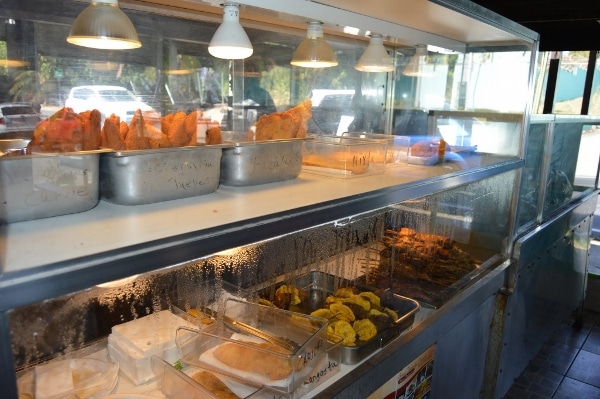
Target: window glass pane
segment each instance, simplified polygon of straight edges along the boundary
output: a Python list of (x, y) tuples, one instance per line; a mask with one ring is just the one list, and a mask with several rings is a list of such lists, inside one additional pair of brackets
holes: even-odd
[(540, 52), (538, 55), (534, 81), (534, 95), (532, 107), (532, 114), (542, 114), (543, 112), (546, 94), (548, 77), (551, 57), (552, 52)]
[(580, 126), (581, 132), (581, 140), (577, 158), (575, 180), (576, 186), (591, 187), (595, 187), (595, 180), (598, 169), (600, 148), (600, 125), (588, 125), (584, 124)]
[(600, 116), (600, 57), (597, 57), (596, 62), (594, 73), (589, 109), (588, 113), (589, 115)]
[[(393, 128), (396, 135), (413, 136), (412, 142), (424, 136), (442, 137), (450, 146), (476, 149), (482, 153), (516, 156), (519, 150), (521, 123), (529, 94), (527, 90), (531, 53), (528, 48), (511, 46), (469, 48), (466, 53), (446, 52), (427, 48), (426, 55), (419, 55), (418, 49), (397, 51), (397, 63), (401, 69), (397, 74), (395, 83)], [(417, 67), (413, 67), (417, 58)]]
[(580, 115), (584, 88), (587, 70), (589, 55), (589, 51), (563, 51), (561, 58), (559, 70), (557, 78), (553, 112), (557, 114), (565, 114)]

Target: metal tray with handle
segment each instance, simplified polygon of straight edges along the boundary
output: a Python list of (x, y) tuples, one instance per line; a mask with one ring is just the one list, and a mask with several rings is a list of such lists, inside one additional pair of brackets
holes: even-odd
[[(341, 360), (343, 364), (356, 364), (380, 348), (384, 347), (402, 332), (412, 326), (416, 313), (420, 308), (420, 304), (415, 300), (395, 294), (390, 291), (383, 291), (375, 288), (362, 285), (356, 281), (350, 280), (320, 271), (312, 271), (264, 288), (259, 291), (259, 296), (269, 301), (276, 306), (300, 313), (308, 314), (323, 307), (328, 297), (342, 287), (350, 287), (361, 292), (373, 292), (381, 299), (381, 307), (386, 307), (395, 311), (398, 317), (384, 329), (379, 330), (375, 336), (367, 341), (357, 341), (355, 345), (341, 345), (342, 351)], [(291, 285), (297, 288), (300, 303), (296, 304), (282, 302), (276, 298), (278, 288), (283, 285)]]

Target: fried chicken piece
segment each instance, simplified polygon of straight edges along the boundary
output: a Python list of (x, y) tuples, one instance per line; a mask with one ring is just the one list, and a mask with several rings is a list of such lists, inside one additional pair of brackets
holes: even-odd
[(101, 134), (101, 147), (108, 148), (112, 149), (117, 151), (126, 149), (125, 144), (124, 136), (121, 135), (121, 123), (120, 119), (117, 115), (113, 114), (105, 119)]
[(206, 371), (199, 371), (192, 376), (192, 380), (193, 379), (220, 399), (241, 399), (232, 391), (217, 377), (213, 373)]
[(211, 144), (220, 144), (222, 143), (222, 139), (221, 130), (219, 126), (215, 126), (207, 129), (206, 134), (206, 144), (210, 145)]
[(40, 151), (51, 150), (52, 146), (51, 142), (45, 143), (45, 137), (46, 131), (50, 122), (49, 120), (45, 120), (37, 124), (34, 130), (32, 140), (28, 143), (26, 152), (29, 153)]
[(166, 134), (161, 131), (149, 123), (144, 123), (144, 136), (148, 137), (149, 142), (150, 144), (150, 148), (154, 149), (161, 148), (170, 148), (170, 143)]
[(167, 132), (166, 132), (170, 143), (172, 147), (180, 147), (185, 146), (189, 143), (189, 139), (186, 130), (186, 113), (180, 111), (175, 114)]
[(28, 146), (28, 151), (55, 152), (64, 152), (79, 151), (81, 148), (82, 135), (81, 126), (81, 122), (78, 115), (70, 108), (65, 107), (54, 113), (51, 117), (37, 125), (32, 138)]
[(285, 112), (293, 113), (300, 120), (299, 122), (298, 129), (294, 137), (298, 138), (302, 138), (306, 137), (307, 133), (307, 127), (308, 121), (312, 116), (312, 101), (309, 99), (307, 99), (297, 106), (292, 108)]
[(257, 141), (279, 139), (287, 139), (306, 136), (308, 120), (312, 117), (312, 101), (309, 99), (304, 101), (300, 104), (286, 111), (263, 115), (258, 120), (255, 125), (256, 130), (253, 138)]
[(294, 113), (274, 113), (262, 115), (256, 123), (256, 130), (255, 137), (256, 141), (279, 139), (287, 139), (295, 137), (295, 135), (299, 127), (300, 119), (295, 117)]
[(213, 353), (216, 359), (228, 366), (240, 370), (257, 373), (266, 377), (272, 380), (279, 380), (288, 377), (292, 371), (291, 361), (284, 356), (278, 356), (265, 350), (287, 354), (283, 348), (271, 343), (257, 343), (244, 341), (240, 341), (250, 346), (227, 342), (216, 347)]
[(129, 128), (128, 124), (124, 121), (120, 121), (119, 126), (119, 134), (122, 141), (124, 142), (129, 130)]
[(166, 115), (161, 118), (161, 129), (163, 133), (168, 133), (169, 129), (175, 115), (171, 113)]
[(198, 111), (193, 111), (188, 114), (186, 118), (186, 132), (188, 137), (188, 141), (187, 145), (193, 146), (197, 145), (197, 129), (198, 119), (202, 118), (203, 114), (201, 110), (196, 110)]
[(84, 112), (79, 114), (82, 128), (82, 146), (81, 150), (84, 151), (96, 150), (100, 148), (101, 124), (101, 113), (95, 109), (93, 110)]
[(126, 150), (140, 150), (147, 149), (151, 148), (149, 138), (144, 135), (144, 126), (143, 117), (141, 111), (138, 109), (135, 113), (130, 123), (129, 128), (125, 140)]
[(65, 107), (50, 117), (49, 124), (46, 131), (46, 141), (51, 141), (59, 143), (68, 143), (72, 144), (76, 142), (81, 142), (81, 123), (78, 115), (70, 108)]

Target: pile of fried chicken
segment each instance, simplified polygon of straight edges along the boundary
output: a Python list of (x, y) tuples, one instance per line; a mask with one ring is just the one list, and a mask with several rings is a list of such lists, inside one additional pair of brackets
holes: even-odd
[[(117, 150), (137, 150), (191, 146), (198, 145), (197, 128), (197, 120), (202, 117), (202, 111), (193, 111), (186, 115), (183, 111), (169, 114), (160, 118), (160, 129), (154, 126), (151, 120), (144, 120), (143, 114), (138, 109), (129, 125), (114, 114), (105, 120), (101, 138), (101, 146)], [(221, 133), (219, 125), (208, 129), (206, 133), (206, 144), (221, 144)]]
[[(188, 114), (182, 111), (168, 114), (162, 117), (148, 117), (138, 109), (129, 124), (113, 114), (106, 118), (101, 127), (101, 113), (96, 109), (76, 114), (71, 108), (64, 107), (45, 120), (39, 123), (35, 130), (27, 152), (69, 152), (97, 150), (103, 148), (119, 151), (124, 150), (137, 150), (194, 146), (199, 144), (222, 144), (221, 128), (216, 122), (210, 123), (206, 131), (206, 136), (202, 143), (197, 139), (197, 122), (204, 117), (201, 110), (193, 111)], [(305, 100), (300, 104), (286, 111), (263, 115), (248, 132), (246, 139), (250, 141), (258, 141), (297, 138), (305, 137), (307, 133), (307, 122), (312, 116), (312, 100)], [(157, 122), (159, 118), (160, 129)]]
[(36, 152), (67, 152), (97, 150), (100, 145), (100, 133), (101, 113), (97, 110), (87, 111), (79, 114), (74, 112), (69, 108), (62, 108), (49, 118), (39, 123), (35, 128), (32, 139), (28, 145), (27, 153)]
[[(76, 114), (71, 108), (64, 107), (45, 120), (39, 123), (34, 130), (33, 137), (28, 147), (28, 153), (35, 152), (67, 152), (96, 150), (103, 148), (118, 150), (136, 150), (190, 146), (198, 145), (197, 128), (197, 121), (202, 118), (202, 111), (193, 111), (188, 114), (182, 111), (166, 115), (160, 118), (160, 129), (152, 123), (156, 118), (144, 117), (141, 111), (137, 110), (129, 125), (114, 114), (106, 118), (101, 129), (101, 114), (97, 109)], [(205, 144), (221, 144), (221, 131), (219, 125), (214, 122), (206, 131)]]

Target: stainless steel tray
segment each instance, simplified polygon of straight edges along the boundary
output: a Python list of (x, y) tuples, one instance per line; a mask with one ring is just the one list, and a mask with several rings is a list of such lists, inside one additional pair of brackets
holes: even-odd
[(95, 207), (99, 199), (99, 158), (102, 151), (90, 151), (86, 152), (0, 156), (0, 223), (10, 223), (44, 218), (86, 211)]
[(258, 291), (261, 297), (271, 300), (277, 288), (283, 284), (292, 284), (300, 291), (299, 295), (302, 300), (301, 304), (287, 309), (303, 313), (309, 313), (317, 309), (321, 308), (327, 296), (332, 294), (339, 287), (355, 287), (363, 291), (373, 291), (381, 298), (381, 305), (395, 310), (399, 317), (389, 328), (380, 331), (375, 337), (368, 341), (354, 346), (341, 345), (341, 363), (350, 365), (357, 363), (378, 349), (385, 346), (413, 324), (416, 312), (420, 309), (420, 304), (415, 300), (395, 294), (389, 291), (383, 291), (370, 287), (362, 285), (354, 281), (319, 271), (314, 271), (295, 277), (292, 281), (282, 282)]
[(223, 146), (199, 146), (197, 147), (183, 147), (152, 150), (126, 151), (114, 152), (103, 154), (100, 160), (100, 195), (103, 200), (121, 205), (139, 205), (184, 198), (212, 193), (217, 189), (219, 184), (220, 164)]
[(0, 152), (8, 153), (19, 150), (21, 150), (17, 152), (24, 154), (26, 148), (30, 141), (31, 140), (19, 139), (0, 139)]
[(281, 140), (259, 141), (244, 141), (245, 132), (222, 132), (222, 138), (224, 142), (231, 143), (232, 147), (224, 149), (221, 161), (221, 170), (220, 183), (229, 186), (250, 186), (294, 179), (298, 177), (302, 169), (302, 163), (303, 143), (308, 139), (302, 138)]

